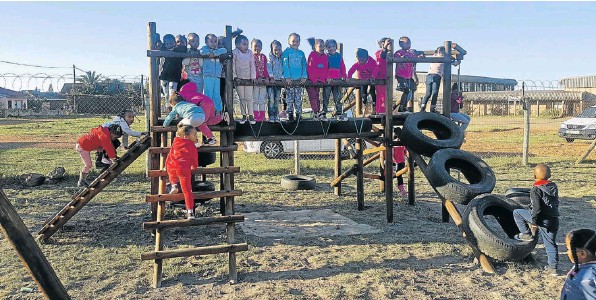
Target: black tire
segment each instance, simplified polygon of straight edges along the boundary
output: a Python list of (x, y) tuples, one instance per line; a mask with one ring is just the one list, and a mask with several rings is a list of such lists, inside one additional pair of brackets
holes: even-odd
[(505, 195), (506, 196), (510, 195), (511, 194), (529, 194), (531, 189), (529, 188), (510, 188), (506, 190)]
[[(408, 148), (422, 155), (430, 157), (436, 152), (441, 149), (454, 148), (460, 148), (463, 142), (463, 134), (460, 128), (450, 119), (435, 113), (420, 112), (420, 113), (411, 114), (407, 116), (405, 121), (399, 138)], [(427, 136), (420, 130), (429, 130), (434, 133), (436, 139)]]
[[(518, 261), (523, 259), (529, 255), (535, 247), (537, 243), (537, 236), (531, 242), (514, 240), (514, 235), (519, 233), (513, 217), (513, 210), (524, 208), (514, 201), (503, 196), (491, 194), (487, 194), (479, 197), (470, 202), (464, 213), (463, 222), (465, 230), (471, 232), (481, 252), (494, 259), (500, 261)], [(488, 225), (484, 217), (486, 215), (493, 215), (509, 238), (499, 236), (497, 232)]]
[[(426, 174), (429, 182), (443, 197), (457, 203), (466, 204), (478, 195), (492, 192), (496, 184), (496, 178), (491, 168), (480, 158), (468, 152), (457, 149), (444, 149), (436, 152), (432, 157), (428, 165)], [(459, 170), (469, 183), (462, 182), (451, 176), (449, 170), (452, 169)]]
[(576, 139), (573, 138), (565, 138), (566, 142), (571, 143)]
[(314, 177), (305, 176), (299, 175), (286, 175), (281, 178), (281, 185), (283, 189), (290, 190), (310, 190), (314, 189), (316, 185), (316, 181)]
[(529, 195), (514, 195), (510, 196), (506, 196), (507, 198), (512, 200), (521, 205), (525, 207), (529, 207), (530, 205), (531, 200)]
[[(207, 181), (197, 181), (193, 187), (193, 191), (199, 192), (203, 191), (215, 191), (215, 185), (213, 182)], [(206, 198), (208, 199), (204, 199), (196, 200), (196, 202), (203, 204), (212, 199), (213, 198)]]
[(19, 180), (22, 185), (29, 187), (39, 186), (45, 182), (46, 178), (44, 175), (36, 173), (27, 173), (29, 174), (24, 174), (19, 177)]
[(282, 143), (278, 141), (265, 141), (261, 143), (260, 150), (264, 155), (267, 159), (275, 159), (279, 158), (283, 155), (284, 149)]

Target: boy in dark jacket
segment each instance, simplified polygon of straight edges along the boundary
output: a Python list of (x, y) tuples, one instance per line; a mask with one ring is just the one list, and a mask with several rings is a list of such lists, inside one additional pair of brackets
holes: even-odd
[[(176, 92), (178, 83), (181, 79), (182, 69), (182, 62), (183, 58), (175, 57), (162, 58), (162, 64), (159, 79), (161, 80), (163, 92), (166, 100), (166, 109), (171, 112), (171, 106), (168, 100), (172, 94)], [(163, 43), (160, 50), (178, 52), (187, 52), (186, 40), (183, 35), (175, 37), (170, 34), (166, 34), (163, 39)]]
[(534, 169), (534, 173), (535, 181), (530, 192), (530, 209), (516, 209), (513, 213), (514, 218), (520, 232), (515, 238), (524, 241), (531, 241), (537, 233), (539, 231), (544, 243), (547, 256), (548, 265), (544, 269), (553, 275), (557, 275), (558, 261), (558, 250), (556, 242), (556, 237), (559, 226), (559, 213), (558, 208), (559, 204), (558, 189), (555, 183), (548, 180), (551, 176), (550, 168), (546, 165), (542, 164), (538, 164)]

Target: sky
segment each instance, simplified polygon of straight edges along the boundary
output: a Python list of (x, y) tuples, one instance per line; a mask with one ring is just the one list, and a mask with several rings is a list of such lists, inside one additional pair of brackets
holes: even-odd
[[(303, 38), (300, 48), (308, 55), (311, 50), (305, 38), (312, 36), (324, 39), (333, 38), (344, 44), (344, 58), (348, 67), (354, 62), (355, 48), (366, 48), (372, 56), (378, 48), (377, 40), (386, 36), (396, 39), (403, 35), (411, 37), (413, 49), (432, 50), (449, 40), (459, 43), (468, 52), (461, 66), (461, 74), (524, 80), (556, 80), (566, 77), (596, 74), (596, 60), (593, 53), (596, 48), (596, 2), (343, 2), (24, 2), (0, 2), (0, 60), (47, 66), (70, 67), (74, 64), (84, 70), (93, 70), (105, 75), (139, 75), (148, 73), (147, 46), (147, 22), (156, 22), (157, 31), (162, 36), (167, 33), (177, 34), (198, 33), (201, 38), (201, 47), (208, 32), (223, 36), (225, 25), (241, 28), (249, 39), (258, 38), (264, 42), (264, 53), (269, 54), (268, 46), (273, 39), (280, 40), (285, 49), (289, 33), (298, 32)], [(0, 63), (0, 73), (32, 73), (67, 74), (72, 72), (71, 68), (55, 69), (41, 69)], [(426, 71), (429, 64), (419, 64), (418, 71)]]

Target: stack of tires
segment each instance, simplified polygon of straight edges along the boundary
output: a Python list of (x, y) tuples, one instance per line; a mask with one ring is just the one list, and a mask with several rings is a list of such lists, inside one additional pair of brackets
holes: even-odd
[[(408, 116), (405, 121), (399, 138), (408, 149), (423, 156), (430, 157), (430, 161), (423, 172), (431, 186), (444, 198), (456, 203), (467, 205), (466, 209), (463, 215), (463, 225), (467, 235), (473, 236), (479, 249), (488, 256), (498, 261), (512, 261), (521, 260), (528, 256), (535, 247), (537, 240), (529, 242), (518, 241), (512, 237), (519, 232), (513, 218), (513, 210), (524, 207), (518, 201), (522, 201), (522, 190), (509, 191), (516, 199), (490, 194), (496, 185), (496, 176), (486, 162), (471, 153), (459, 149), (463, 142), (463, 134), (460, 128), (450, 119), (438, 114), (433, 113), (419, 112)], [(450, 170), (458, 170), (465, 179), (465, 183), (450, 174)], [(485, 216), (492, 216), (498, 223), (502, 230), (493, 227)]]

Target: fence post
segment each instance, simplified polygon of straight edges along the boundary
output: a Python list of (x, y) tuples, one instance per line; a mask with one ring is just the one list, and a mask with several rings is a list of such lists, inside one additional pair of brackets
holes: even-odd
[(75, 114), (77, 112), (76, 99), (75, 93), (76, 77), (76, 68), (74, 64), (73, 65), (73, 85), (71, 91), (73, 98), (73, 110)]
[(525, 82), (522, 82), (522, 99), (524, 114), (524, 132), (523, 141), (522, 164), (526, 167), (528, 164), (528, 156), (529, 142), (530, 122), (530, 118), (531, 106), (530, 101), (525, 100)]
[(295, 140), (294, 143), (294, 171), (295, 175), (300, 175), (300, 159), (299, 144), (300, 144), (299, 140)]

